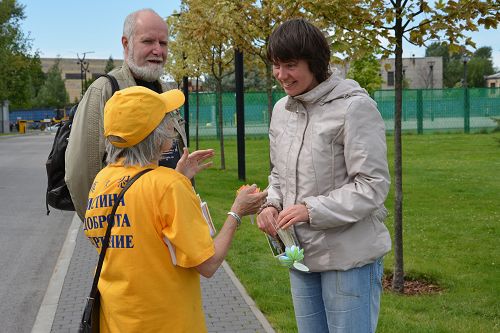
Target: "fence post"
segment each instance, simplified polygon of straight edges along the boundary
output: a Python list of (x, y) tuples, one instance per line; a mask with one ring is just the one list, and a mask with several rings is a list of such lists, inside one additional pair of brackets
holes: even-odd
[(469, 90), (467, 86), (466, 86), (464, 90), (464, 132), (466, 133), (470, 133), (470, 105)]
[(244, 181), (245, 181), (246, 177), (245, 158), (245, 132), (244, 109), (244, 75), (243, 52), (237, 49), (236, 48), (234, 61), (235, 63), (235, 75), (236, 97), (237, 141), (238, 163), (238, 179)]
[(188, 88), (189, 81), (187, 76), (183, 76), (183, 92), (185, 96), (184, 110), (185, 130), (186, 137), (187, 143), (186, 141), (186, 146), (189, 147), (189, 121), (190, 117), (189, 112), (189, 86)]
[(417, 99), (416, 103), (417, 113), (417, 133), (422, 135), (423, 131), (423, 94), (421, 89), (417, 89)]

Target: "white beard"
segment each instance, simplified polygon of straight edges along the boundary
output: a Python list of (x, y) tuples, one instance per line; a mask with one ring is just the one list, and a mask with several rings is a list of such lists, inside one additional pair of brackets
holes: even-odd
[(134, 76), (134, 77), (148, 82), (152, 82), (156, 81), (160, 79), (164, 72), (164, 64), (153, 64), (149, 63), (142, 66), (138, 66), (135, 61), (134, 56), (133, 48), (130, 48), (128, 54), (127, 60), (127, 64)]

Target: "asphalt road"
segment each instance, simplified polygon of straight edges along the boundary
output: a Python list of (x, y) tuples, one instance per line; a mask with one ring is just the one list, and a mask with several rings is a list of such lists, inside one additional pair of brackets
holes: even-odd
[(45, 201), (46, 180), (45, 163), (55, 134), (42, 133), (37, 135), (0, 136), (0, 324), (0, 332), (30, 332), (33, 325), (70, 225), (73, 213), (52, 210), (50, 216), (46, 216)]

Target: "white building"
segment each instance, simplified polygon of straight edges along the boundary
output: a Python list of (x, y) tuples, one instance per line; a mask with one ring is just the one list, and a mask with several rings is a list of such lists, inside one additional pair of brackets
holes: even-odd
[(486, 87), (492, 88), (499, 87), (500, 87), (500, 72), (487, 76), (483, 77), (485, 78)]
[[(443, 64), (442, 57), (421, 57), (419, 58), (413, 57), (411, 58), (403, 58), (403, 70), (404, 88), (417, 89), (439, 89), (443, 88)], [(383, 80), (382, 89), (394, 89), (395, 81), (395, 59), (393, 58), (379, 60), (381, 64), (380, 73)]]

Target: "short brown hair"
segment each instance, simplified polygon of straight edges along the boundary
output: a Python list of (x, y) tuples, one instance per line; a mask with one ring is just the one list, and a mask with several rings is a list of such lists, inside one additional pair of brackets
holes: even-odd
[(303, 19), (291, 19), (283, 23), (271, 33), (267, 48), (267, 58), (272, 62), (281, 61), (285, 62), (293, 60), (304, 60), (308, 63), (309, 69), (313, 74), (318, 83), (325, 81), (330, 76), (329, 65), (331, 52), (326, 38), (319, 28)]

